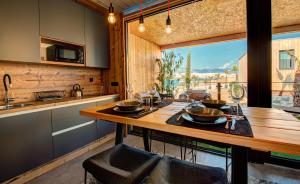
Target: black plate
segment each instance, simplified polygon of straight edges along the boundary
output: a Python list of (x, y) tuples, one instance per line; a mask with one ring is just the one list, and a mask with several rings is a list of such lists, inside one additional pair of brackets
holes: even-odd
[(202, 122), (194, 121), (194, 120), (189, 114), (185, 113), (183, 113), (182, 116), (182, 118), (188, 121), (196, 124), (205, 125), (216, 125), (225, 124), (227, 122), (227, 118), (225, 117), (221, 117), (216, 120), (213, 122)]
[(119, 109), (119, 107), (114, 107), (113, 110), (117, 112), (124, 113), (136, 113), (144, 110), (144, 107), (139, 107), (136, 109), (132, 111), (124, 111)]

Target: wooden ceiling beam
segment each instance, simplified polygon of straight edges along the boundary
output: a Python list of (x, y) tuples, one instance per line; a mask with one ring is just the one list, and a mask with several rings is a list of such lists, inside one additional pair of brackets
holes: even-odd
[(75, 2), (85, 6), (99, 12), (104, 15), (108, 14), (108, 10), (107, 8), (100, 5), (96, 3), (91, 0), (72, 0)]
[(277, 27), (273, 28), (272, 32), (274, 33), (272, 34), (279, 34), (293, 32), (299, 32), (300, 30), (300, 24), (295, 24), (297, 25), (292, 25)]

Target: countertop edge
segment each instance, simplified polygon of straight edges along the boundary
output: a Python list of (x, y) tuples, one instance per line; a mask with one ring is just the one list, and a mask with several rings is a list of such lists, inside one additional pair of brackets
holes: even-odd
[(108, 95), (100, 96), (90, 97), (79, 99), (72, 99), (64, 101), (58, 102), (53, 102), (42, 104), (35, 105), (29, 106), (23, 108), (19, 108), (7, 110), (0, 111), (0, 118), (2, 118), (20, 115), (30, 113), (59, 108), (66, 107), (70, 106), (83, 104), (102, 101), (113, 99), (119, 98), (117, 97), (121, 96), (118, 94), (114, 94), (112, 95)]

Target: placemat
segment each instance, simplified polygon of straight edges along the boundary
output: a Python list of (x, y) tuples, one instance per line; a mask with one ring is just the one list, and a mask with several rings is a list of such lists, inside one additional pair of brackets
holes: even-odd
[(171, 104), (173, 102), (167, 102), (163, 101), (156, 105), (154, 105), (154, 108), (150, 110), (149, 108), (144, 108), (146, 109), (137, 113), (118, 112), (114, 111), (113, 109), (114, 107), (109, 108), (97, 111), (97, 112), (102, 113), (108, 114), (121, 116), (126, 117), (137, 119), (147, 115), (153, 112), (159, 110), (157, 109), (162, 108)]
[[(225, 124), (215, 125), (205, 125), (195, 124), (191, 122), (184, 120), (186, 119), (180, 118), (177, 122), (177, 118), (184, 112), (182, 111), (181, 111), (169, 118), (166, 122), (168, 124), (193, 128), (210, 131), (224, 133), (236, 135), (249, 137), (253, 137), (253, 133), (249, 122), (246, 117), (242, 120), (237, 120), (235, 126), (235, 130), (230, 130), (231, 125), (231, 121), (229, 124), (229, 128), (227, 129), (225, 128), (226, 122)], [(236, 109), (235, 107), (231, 107), (226, 111), (226, 109), (224, 113), (234, 115), (236, 114)], [(239, 115), (243, 115), (243, 114), (240, 107), (239, 110)]]

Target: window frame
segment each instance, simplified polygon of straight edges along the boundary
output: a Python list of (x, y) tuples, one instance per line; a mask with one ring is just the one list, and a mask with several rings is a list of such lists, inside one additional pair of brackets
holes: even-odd
[[(295, 53), (295, 49), (287, 49), (285, 50), (279, 50), (279, 70), (294, 70), (295, 68), (295, 54), (290, 54), (292, 53), (290, 52)], [(288, 59), (282, 59), (282, 55), (280, 54), (284, 54), (283, 53), (288, 55), (289, 56), (291, 57)], [(282, 65), (282, 62), (290, 62), (288, 63), (283, 63)], [(291, 67), (286, 67), (289, 65)]]

